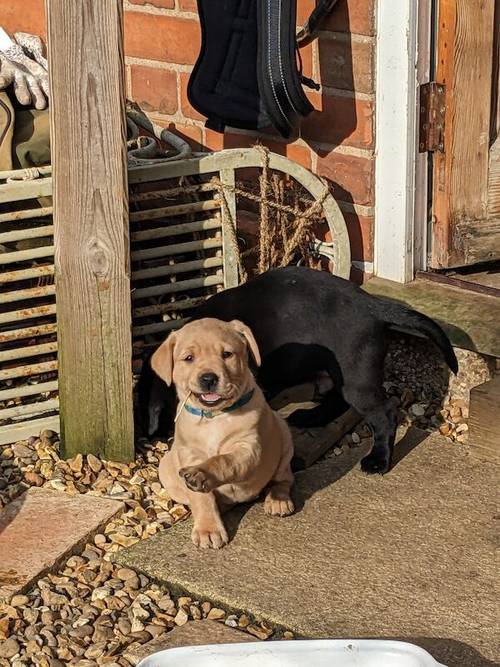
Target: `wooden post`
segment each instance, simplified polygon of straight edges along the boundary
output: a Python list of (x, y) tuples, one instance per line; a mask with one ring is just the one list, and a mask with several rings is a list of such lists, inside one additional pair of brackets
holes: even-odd
[(128, 460), (133, 457), (133, 434), (131, 348), (130, 264), (129, 249), (122, 0), (46, 0), (51, 91), (51, 135), (53, 174), (55, 263), (58, 331), (61, 438), (64, 455), (69, 458), (79, 452), (100, 454), (109, 459)]

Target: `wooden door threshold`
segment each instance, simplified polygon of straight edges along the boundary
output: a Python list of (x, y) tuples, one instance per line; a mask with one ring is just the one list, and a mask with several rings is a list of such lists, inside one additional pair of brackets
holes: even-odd
[(424, 271), (416, 271), (416, 279), (425, 280), (440, 284), (454, 287), (476, 293), (500, 298), (500, 288), (475, 282), (444, 274)]

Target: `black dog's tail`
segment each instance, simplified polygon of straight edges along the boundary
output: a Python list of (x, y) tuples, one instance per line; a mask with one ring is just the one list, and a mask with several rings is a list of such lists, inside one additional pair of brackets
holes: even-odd
[(412, 309), (402, 305), (379, 299), (372, 299), (370, 305), (372, 311), (378, 319), (389, 325), (415, 330), (425, 335), (433, 341), (440, 349), (449, 368), (457, 375), (458, 370), (458, 362), (454, 351), (448, 337), (441, 327), (432, 319)]

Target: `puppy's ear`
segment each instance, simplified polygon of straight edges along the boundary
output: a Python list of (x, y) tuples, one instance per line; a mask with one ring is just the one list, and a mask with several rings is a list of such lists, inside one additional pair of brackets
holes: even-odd
[(174, 349), (176, 341), (176, 333), (172, 332), (168, 337), (153, 354), (150, 361), (150, 364), (152, 368), (159, 377), (165, 381), (168, 386), (172, 385), (174, 360), (173, 359)]
[(245, 339), (257, 366), (261, 366), (261, 358), (259, 349), (257, 343), (253, 334), (250, 328), (242, 322), (237, 320), (233, 320), (228, 324), (234, 329)]

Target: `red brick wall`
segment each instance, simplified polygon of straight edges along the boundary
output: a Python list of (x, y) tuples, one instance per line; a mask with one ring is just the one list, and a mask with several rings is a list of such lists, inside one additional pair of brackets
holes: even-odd
[[(287, 144), (278, 137), (260, 136), (261, 140), (273, 150), (303, 164), (332, 182), (333, 191), (346, 217), (350, 234), (353, 260), (371, 262), (373, 257), (374, 157), (374, 61), (375, 43), (374, 0), (340, 0), (317, 42), (302, 51), (304, 73), (322, 84), (321, 91), (307, 93), (316, 110), (303, 124), (300, 138)], [(252, 145), (257, 135), (246, 132), (229, 131), (223, 136), (206, 129), (202, 118), (189, 104), (186, 94), (187, 80), (198, 54), (200, 34), (195, 0), (125, 0), (125, 42), (128, 97), (136, 101), (159, 123), (177, 130), (197, 148), (219, 149), (226, 147), (242, 147)], [(9, 31), (24, 30), (45, 35), (43, 0), (11, 0), (1, 3), (0, 24)], [(314, 0), (299, 0), (299, 23), (304, 20), (315, 4)]]

